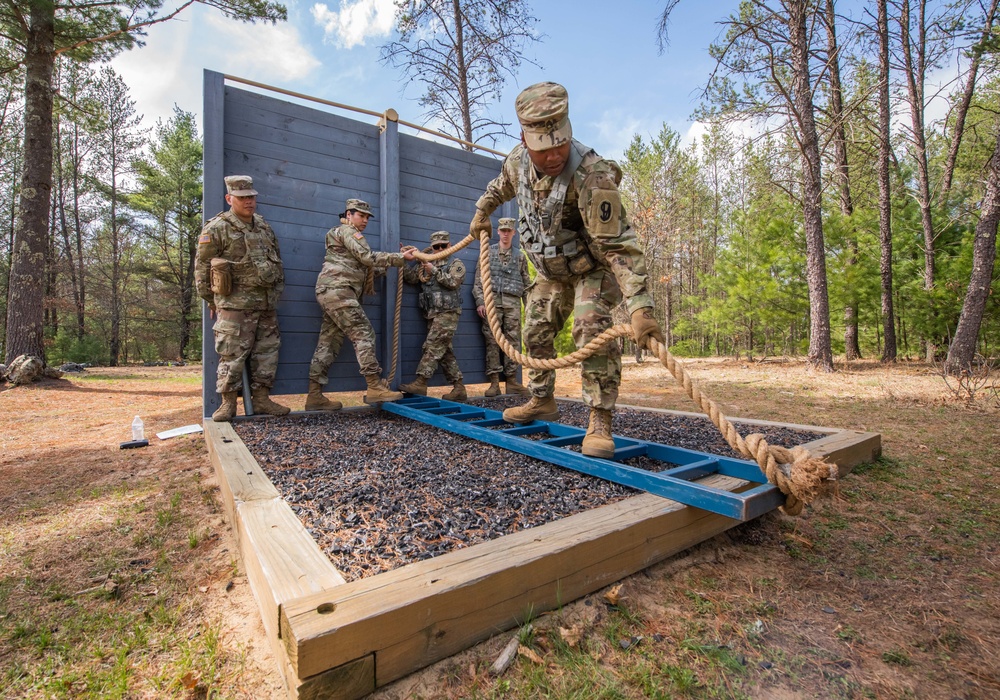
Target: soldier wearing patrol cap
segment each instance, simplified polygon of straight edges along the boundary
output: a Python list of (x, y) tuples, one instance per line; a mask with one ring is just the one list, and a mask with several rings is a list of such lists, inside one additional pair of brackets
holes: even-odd
[[(527, 261), (523, 254), (512, 246), (516, 230), (515, 218), (499, 218), (497, 227), (499, 242), (489, 247), (489, 264), (496, 312), (504, 335), (514, 348), (521, 350), (522, 301), (530, 284)], [(473, 296), (477, 312), (481, 319), (486, 348), (486, 373), (491, 382), (484, 396), (491, 397), (500, 395), (499, 378), (502, 371), (505, 378), (505, 393), (527, 395), (529, 391), (517, 379), (518, 363), (502, 354), (490, 328), (487, 318), (482, 278), (478, 261), (474, 276)]]
[(210, 315), (215, 321), (213, 330), (219, 361), (217, 373), (217, 389), (223, 403), (212, 415), (214, 421), (229, 421), (236, 413), (236, 396), (247, 361), (254, 410), (259, 413), (286, 415), (290, 409), (272, 401), (268, 396), (275, 379), (280, 343), (276, 306), (284, 286), (283, 269), (276, 236), (263, 217), (255, 213), (257, 192), (250, 176), (236, 175), (225, 177), (227, 192), (225, 198), (231, 209), (212, 218), (203, 229), (196, 254), (195, 277), (198, 294), (208, 303)]
[(326, 255), (316, 283), (316, 297), (324, 313), (320, 334), (309, 369), (309, 389), (305, 409), (330, 411), (342, 408), (341, 402), (328, 400), (322, 392), (328, 381), (328, 369), (340, 352), (345, 336), (353, 344), (360, 371), (367, 383), (366, 402), (371, 403), (401, 399), (403, 394), (389, 390), (376, 355), (374, 330), (361, 304), (362, 295), (374, 293), (374, 274), (384, 274), (388, 266), (402, 267), (404, 260), (413, 260), (413, 250), (409, 248), (402, 253), (373, 252), (363, 234), (372, 215), (369, 204), (360, 198), (347, 199), (345, 211), (341, 215), (341, 224), (326, 233)]
[[(649, 336), (664, 341), (653, 311), (643, 253), (628, 223), (618, 190), (622, 172), (616, 163), (603, 158), (573, 138), (566, 88), (551, 81), (529, 86), (516, 97), (515, 108), (521, 127), (521, 142), (505, 159), (501, 171), (478, 201), (469, 232), (476, 236), (491, 231), (489, 217), (501, 203), (516, 198), (521, 211), (520, 243), (539, 272), (525, 302), (524, 342), (530, 357), (555, 358), (554, 340), (566, 320), (573, 314), (573, 340), (580, 348), (612, 325), (612, 310), (625, 298), (637, 344), (643, 345)], [(591, 410), (589, 427), (581, 448), (585, 455), (609, 458), (615, 453), (611, 422), (620, 384), (621, 358), (617, 343), (609, 343), (582, 364), (582, 393)], [(503, 419), (514, 423), (557, 419), (560, 411), (553, 397), (555, 374), (552, 370), (532, 370), (529, 374), (532, 399), (523, 406), (505, 410)]]
[[(467, 391), (463, 383), (463, 376), (453, 351), (452, 342), (462, 311), (461, 289), (466, 273), (465, 264), (459, 259), (450, 255), (435, 262), (424, 262), (404, 268), (404, 279), (407, 283), (420, 285), (419, 305), (427, 322), (427, 335), (422, 348), (423, 353), (417, 367), (415, 381), (399, 386), (403, 392), (426, 396), (428, 382), (440, 364), (446, 380), (453, 384), (453, 389), (442, 397), (447, 400), (458, 401), (467, 401)], [(446, 231), (438, 231), (431, 234), (431, 246), (425, 249), (425, 253), (439, 252), (450, 247), (450, 234)]]

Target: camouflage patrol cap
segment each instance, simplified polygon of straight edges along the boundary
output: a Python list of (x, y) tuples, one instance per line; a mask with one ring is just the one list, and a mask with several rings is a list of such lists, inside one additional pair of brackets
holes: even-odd
[(372, 216), (373, 214), (368, 203), (360, 199), (355, 198), (351, 198), (346, 200), (346, 211), (354, 210)]
[(516, 229), (516, 223), (515, 218), (505, 217), (499, 219), (497, 228), (498, 230), (505, 229)]
[(448, 231), (441, 230), (443, 231), (438, 231), (431, 234), (430, 240), (432, 244), (441, 243), (450, 244), (450, 235)]
[(515, 102), (515, 108), (526, 146), (532, 151), (542, 151), (563, 145), (572, 139), (572, 129), (568, 115), (568, 93), (564, 87), (554, 82), (541, 82), (528, 87), (519, 94)]
[(227, 189), (227, 194), (235, 196), (255, 196), (259, 193), (253, 187), (253, 181), (250, 176), (236, 175), (232, 175), (224, 178)]

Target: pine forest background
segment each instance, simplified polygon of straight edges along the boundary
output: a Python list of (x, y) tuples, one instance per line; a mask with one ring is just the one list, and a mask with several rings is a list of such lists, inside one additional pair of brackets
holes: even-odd
[[(826, 2), (744, 3), (710, 53), (717, 61), (696, 116), (708, 127), (692, 144), (666, 126), (656, 135), (636, 135), (619, 161), (624, 173), (622, 189), (632, 224), (645, 248), (657, 313), (671, 349), (679, 355), (803, 356), (824, 367), (824, 356), (942, 359), (953, 345), (961, 322), (973, 325), (972, 352), (996, 359), (1000, 336), (995, 263), (1000, 180), (996, 141), (1000, 125), (995, 19), (997, 3), (873, 2), (849, 22)], [(200, 359), (201, 304), (193, 288), (193, 261), (201, 225), (202, 154), (196, 116), (177, 107), (172, 118), (146, 131), (125, 83), (98, 56), (64, 54), (55, 61), (52, 194), (45, 248), (43, 287), (45, 353), (49, 365), (70, 361), (113, 365), (143, 361)], [(12, 65), (0, 78), (0, 347), (6, 349), (10, 281), (24, 159), (24, 67)], [(927, 74), (946, 65), (954, 78), (943, 86), (926, 84)], [(932, 99), (947, 101), (942, 120), (927, 116)]]

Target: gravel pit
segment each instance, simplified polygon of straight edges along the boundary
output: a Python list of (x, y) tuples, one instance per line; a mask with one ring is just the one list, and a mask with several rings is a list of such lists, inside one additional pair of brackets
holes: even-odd
[[(336, 412), (327, 414), (236, 422), (234, 428), (280, 493), (335, 566), (349, 582), (630, 497), (638, 491), (383, 412)], [(615, 434), (726, 456), (736, 457), (709, 419), (618, 408), (613, 428)], [(791, 447), (820, 437), (817, 433), (735, 424), (742, 435), (761, 431), (772, 444)], [(561, 423), (585, 427), (590, 409), (576, 402), (560, 401)], [(504, 396), (476, 402), (496, 410), (523, 403), (522, 397)], [(626, 461), (634, 467), (656, 470), (670, 467), (646, 457)]]

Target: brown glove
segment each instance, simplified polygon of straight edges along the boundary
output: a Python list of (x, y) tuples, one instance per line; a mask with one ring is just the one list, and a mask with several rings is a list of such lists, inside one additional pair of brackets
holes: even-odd
[(654, 316), (652, 307), (644, 307), (634, 311), (631, 315), (631, 323), (635, 340), (639, 347), (646, 347), (646, 338), (652, 337), (659, 341), (661, 344), (665, 344), (665, 339), (657, 321)]
[(476, 213), (470, 224), (470, 234), (478, 240), (481, 237), (482, 233), (486, 233), (488, 237), (492, 235), (492, 225), (488, 214), (482, 210), (477, 208)]

